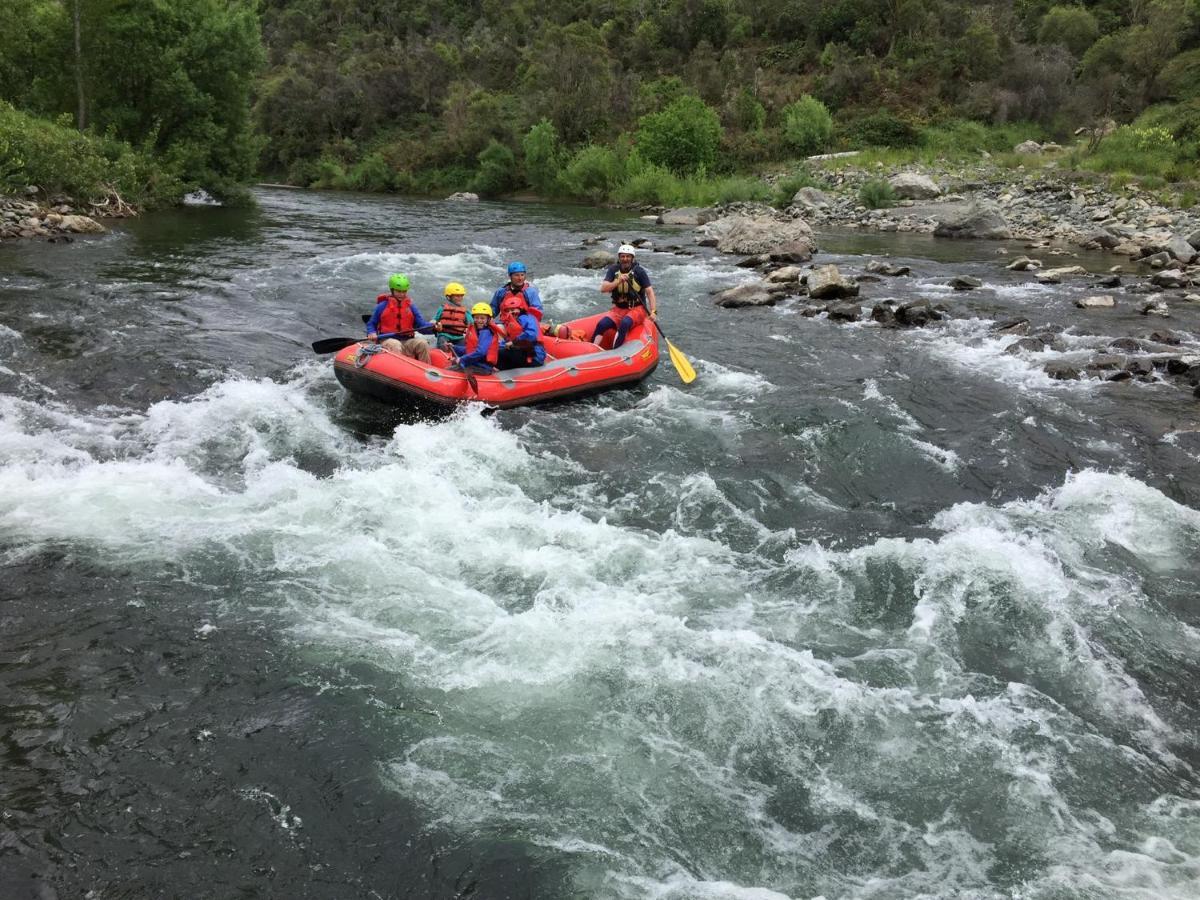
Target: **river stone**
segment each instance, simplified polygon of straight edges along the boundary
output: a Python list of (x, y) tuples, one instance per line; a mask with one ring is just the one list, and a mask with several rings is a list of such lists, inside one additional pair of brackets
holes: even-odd
[(1086, 371), (1090, 374), (1096, 374), (1101, 372), (1118, 370), (1122, 369), (1126, 361), (1125, 357), (1113, 354), (1098, 354), (1086, 362)]
[(1152, 315), (1162, 317), (1170, 317), (1169, 308), (1165, 300), (1159, 295), (1155, 295), (1140, 304), (1139, 311), (1144, 315)]
[(1150, 266), (1151, 268), (1162, 269), (1170, 265), (1173, 261), (1173, 257), (1164, 250), (1150, 253), (1141, 257), (1138, 261), (1142, 264)]
[(1104, 295), (1095, 295), (1078, 299), (1075, 303), (1076, 307), (1085, 309), (1113, 308), (1116, 304), (1115, 298)]
[(972, 276), (953, 276), (947, 284), (956, 291), (967, 291), (976, 289), (983, 286), (983, 282), (979, 279)]
[(1113, 250), (1120, 244), (1122, 239), (1117, 235), (1104, 228), (1102, 228), (1090, 233), (1083, 242), (1086, 245), (1090, 244), (1108, 250)]
[(896, 304), (892, 301), (883, 301), (878, 303), (872, 308), (871, 315), (871, 319), (885, 327), (894, 328), (899, 326), (896, 314)]
[(1007, 265), (1005, 269), (1016, 271), (1027, 271), (1041, 268), (1042, 262), (1026, 256), (1020, 256)]
[(1129, 360), (1124, 369), (1134, 375), (1141, 376), (1145, 376), (1150, 375), (1153, 371), (1153, 365), (1150, 360), (1143, 358)]
[(1024, 318), (1017, 318), (1000, 321), (991, 326), (990, 331), (997, 335), (1027, 335), (1030, 330), (1030, 323), (1028, 319)]
[(1039, 337), (1024, 337), (1005, 347), (1004, 352), (1011, 355), (1016, 355), (1022, 352), (1029, 352), (1033, 353), (1042, 352), (1045, 348), (1045, 344)]
[(445, 198), (448, 200), (453, 201), (478, 202), (480, 198), (477, 194), (470, 192), (457, 192)]
[(902, 325), (913, 327), (923, 327), (931, 321), (937, 321), (942, 318), (941, 314), (931, 305), (927, 299), (918, 299), (901, 305), (896, 311), (897, 321)]
[(105, 233), (106, 229), (99, 223), (90, 217), (78, 215), (67, 215), (62, 217), (60, 227), (64, 230), (76, 233), (94, 233), (96, 234)]
[(835, 265), (826, 265), (815, 268), (808, 276), (807, 280), (809, 295), (814, 299), (829, 299), (858, 296), (859, 287), (856, 282), (842, 275)]
[(1197, 253), (1188, 240), (1180, 236), (1173, 236), (1165, 246), (1164, 250), (1181, 263), (1185, 265), (1189, 264), (1196, 258)]
[(1148, 336), (1148, 340), (1161, 344), (1172, 346), (1177, 346), (1181, 344), (1181, 337), (1171, 330), (1165, 329), (1154, 331)]
[(1062, 361), (1053, 361), (1045, 364), (1043, 370), (1048, 377), (1055, 380), (1078, 380), (1080, 376), (1080, 372), (1077, 367), (1069, 363)]
[(763, 283), (751, 283), (737, 286), (717, 293), (714, 299), (714, 304), (724, 308), (740, 308), (762, 306), (773, 306), (785, 297), (786, 291), (775, 289)]
[(1129, 337), (1123, 337), (1111, 341), (1108, 345), (1110, 349), (1118, 350), (1124, 352), (1139, 352), (1142, 348), (1142, 343), (1136, 339)]
[(1200, 228), (1189, 235), (1186, 239), (1191, 246), (1198, 251), (1200, 251)]
[(1008, 239), (1012, 237), (1011, 229), (996, 205), (992, 203), (977, 202), (971, 204), (968, 208), (949, 213), (939, 221), (934, 231), (935, 236), (966, 239)]
[(1170, 269), (1153, 274), (1150, 279), (1150, 283), (1155, 286), (1161, 288), (1173, 289), (1185, 287), (1189, 282), (1183, 272), (1179, 269)]
[(791, 204), (806, 210), (813, 211), (824, 210), (830, 206), (829, 197), (822, 191), (814, 187), (803, 187), (796, 192), (792, 198)]
[(911, 268), (908, 266), (891, 264), (881, 260), (870, 260), (865, 267), (865, 272), (892, 277), (901, 277), (911, 274)]
[(1109, 288), (1113, 288), (1120, 287), (1122, 283), (1120, 276), (1115, 274), (1111, 274), (1103, 277), (1096, 283), (1098, 287)]
[(829, 319), (837, 321), (858, 321), (861, 317), (861, 308), (858, 303), (847, 302), (831, 304), (828, 310)]
[(719, 250), (726, 253), (749, 254), (769, 253), (786, 245), (794, 252), (799, 249), (796, 245), (802, 245), (809, 257), (817, 249), (811, 228), (803, 219), (788, 219), (765, 214), (752, 216), (740, 214), (723, 217), (704, 226), (707, 236), (717, 237)]
[(1168, 375), (1177, 376), (1187, 375), (1193, 369), (1200, 365), (1200, 356), (1192, 355), (1182, 355), (1184, 356), (1170, 357), (1165, 360), (1164, 367)]
[(792, 264), (806, 262), (812, 258), (813, 247), (811, 243), (806, 241), (790, 241), (781, 245), (767, 254), (771, 262)]
[(1035, 276), (1038, 282), (1044, 284), (1059, 284), (1064, 277), (1074, 277), (1085, 276), (1088, 274), (1087, 270), (1080, 266), (1067, 266), (1043, 270)]
[(900, 173), (890, 178), (889, 183), (897, 198), (914, 200), (935, 198), (943, 194), (941, 189), (930, 177), (917, 173)]
[(1027, 140), (1016, 145), (1013, 149), (1014, 153), (1025, 155), (1036, 155), (1041, 153), (1043, 149), (1041, 145), (1037, 142), (1032, 140)]
[(799, 282), (804, 271), (798, 266), (786, 266), (769, 273), (766, 277), (766, 281), (772, 283), (778, 283)]
[(714, 210), (707, 208), (699, 208), (689, 207), (687, 208), (679, 208), (663, 212), (658, 218), (659, 224), (668, 225), (693, 226), (700, 226), (712, 221), (715, 216)]
[(581, 267), (587, 269), (598, 269), (605, 268), (617, 262), (616, 254), (604, 249), (598, 249), (586, 255), (581, 263)]

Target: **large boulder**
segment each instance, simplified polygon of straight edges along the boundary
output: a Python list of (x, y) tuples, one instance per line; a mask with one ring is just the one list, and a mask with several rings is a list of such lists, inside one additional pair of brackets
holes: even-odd
[(930, 177), (917, 173), (906, 173), (895, 174), (889, 181), (896, 197), (902, 199), (933, 199), (943, 194), (941, 189)]
[(581, 267), (587, 269), (598, 269), (605, 268), (617, 262), (616, 256), (610, 251), (603, 249), (597, 249), (587, 254), (581, 263)]
[(1200, 251), (1200, 228), (1187, 237), (1187, 241), (1192, 247), (1198, 251)]
[(830, 206), (829, 197), (822, 191), (814, 187), (803, 187), (794, 194), (791, 204), (806, 210), (813, 211), (824, 210)]
[(58, 226), (63, 230), (75, 233), (91, 233), (96, 234), (105, 233), (106, 229), (99, 223), (90, 217), (78, 215), (64, 215)]
[(666, 225), (695, 226), (703, 225), (713, 220), (716, 214), (709, 208), (679, 208), (663, 212), (658, 218), (658, 223)]
[(791, 288), (785, 284), (748, 283), (718, 292), (714, 298), (715, 305), (727, 308), (740, 308), (760, 306), (772, 306), (781, 301)]
[(1181, 263), (1186, 265), (1192, 262), (1197, 256), (1197, 251), (1188, 240), (1180, 236), (1174, 236), (1168, 241), (1164, 247), (1165, 251)]
[(1008, 239), (1012, 237), (1011, 229), (995, 204), (976, 202), (965, 209), (952, 212), (939, 221), (934, 232), (935, 236), (966, 239)]
[(470, 192), (457, 192), (445, 198), (448, 200), (455, 201), (476, 202), (480, 200), (478, 194)]
[(831, 264), (815, 268), (808, 276), (807, 281), (809, 295), (814, 299), (831, 299), (857, 296), (859, 292), (859, 285), (853, 280), (842, 275), (836, 266)]
[(810, 256), (817, 249), (812, 230), (804, 220), (786, 218), (769, 214), (753, 215), (736, 214), (723, 217), (704, 226), (708, 236), (717, 238), (717, 247), (721, 252), (743, 254), (759, 254), (770, 253), (786, 245), (805, 247)]
[(982, 287), (983, 283), (981, 279), (971, 276), (958, 275), (951, 278), (948, 283), (950, 287), (956, 291), (967, 291), (976, 289)]
[(1189, 280), (1180, 269), (1170, 269), (1155, 273), (1150, 279), (1150, 283), (1157, 287), (1167, 289), (1176, 289), (1185, 287), (1189, 284)]

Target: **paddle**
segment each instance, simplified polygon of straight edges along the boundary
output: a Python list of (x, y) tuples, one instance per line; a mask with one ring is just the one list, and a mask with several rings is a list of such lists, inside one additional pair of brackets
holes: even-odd
[[(668, 340), (656, 318), (651, 318), (659, 334), (667, 344), (670, 359), (681, 380), (686, 384), (690, 383), (696, 379), (696, 372), (685, 355)], [(649, 309), (646, 313), (649, 317)]]
[[(312, 343), (312, 349), (317, 355), (332, 353), (366, 340), (366, 337), (351, 338), (336, 337), (318, 340)], [(398, 333), (378, 335), (379, 341), (397, 337)], [(429, 329), (417, 329), (416, 333), (431, 333)]]

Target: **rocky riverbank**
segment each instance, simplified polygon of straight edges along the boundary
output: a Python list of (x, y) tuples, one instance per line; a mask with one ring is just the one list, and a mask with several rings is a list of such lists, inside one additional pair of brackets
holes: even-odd
[(97, 218), (123, 218), (137, 215), (137, 210), (118, 198), (110, 198), (99, 204), (79, 205), (71, 198), (59, 195), (45, 198), (38, 189), (29, 189), (23, 197), (0, 196), (0, 240), (29, 239), (41, 239), (51, 242), (72, 241), (76, 235), (105, 233), (106, 229)]

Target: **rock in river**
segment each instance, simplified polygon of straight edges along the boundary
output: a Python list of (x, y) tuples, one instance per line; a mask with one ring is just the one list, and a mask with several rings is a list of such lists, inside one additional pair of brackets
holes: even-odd
[(814, 299), (829, 299), (858, 296), (859, 287), (856, 282), (842, 275), (835, 265), (826, 265), (815, 268), (808, 276), (808, 287), (809, 295)]
[(1011, 229), (995, 204), (977, 202), (964, 209), (949, 213), (939, 221), (934, 231), (935, 236), (968, 239), (972, 238), (985, 239), (1008, 239), (1012, 237)]
[(817, 248), (811, 228), (801, 219), (791, 219), (768, 214), (754, 215), (735, 214), (721, 218), (704, 226), (708, 236), (717, 238), (717, 248), (724, 253), (751, 254), (771, 253), (787, 245), (793, 254), (805, 253), (808, 259)]

